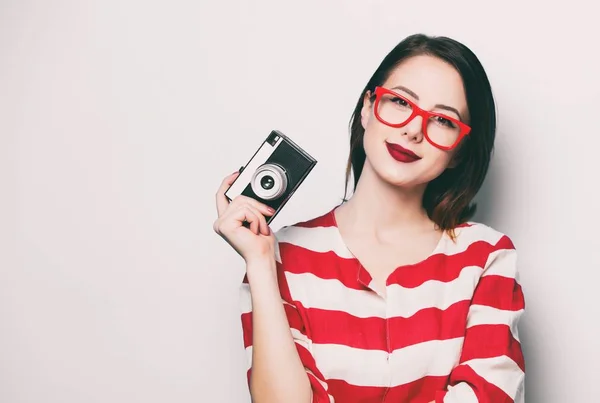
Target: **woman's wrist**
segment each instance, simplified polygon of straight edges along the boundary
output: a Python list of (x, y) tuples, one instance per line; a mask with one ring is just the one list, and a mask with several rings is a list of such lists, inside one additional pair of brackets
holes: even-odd
[(258, 256), (246, 260), (246, 270), (248, 277), (249, 282), (252, 283), (255, 278), (264, 278), (277, 279), (276, 270), (277, 270), (274, 256)]

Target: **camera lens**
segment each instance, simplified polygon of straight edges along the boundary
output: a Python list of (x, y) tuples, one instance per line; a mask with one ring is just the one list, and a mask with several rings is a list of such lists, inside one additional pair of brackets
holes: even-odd
[(261, 180), (261, 187), (266, 190), (268, 190), (272, 189), (275, 183), (275, 180), (270, 176), (264, 176)]
[(250, 182), (252, 190), (256, 195), (264, 200), (272, 200), (282, 196), (286, 192), (288, 185), (288, 179), (285, 170), (277, 164), (268, 163), (259, 167), (255, 172)]

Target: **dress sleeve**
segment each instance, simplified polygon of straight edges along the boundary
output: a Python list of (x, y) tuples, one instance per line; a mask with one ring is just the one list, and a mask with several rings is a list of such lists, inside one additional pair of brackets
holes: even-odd
[[(292, 336), (294, 340), (298, 354), (303, 364), (310, 382), (312, 393), (312, 403), (334, 403), (334, 399), (327, 391), (327, 384), (322, 374), (317, 367), (311, 351), (311, 340), (307, 337), (305, 325), (302, 316), (291, 295), (288, 285), (285, 273), (285, 269), (281, 259), (280, 246), (278, 241), (276, 249), (276, 259), (278, 283), (282, 301)], [(252, 310), (251, 293), (246, 274), (240, 287), (241, 315), (242, 328), (248, 366), (247, 373), (247, 380), (249, 386), (252, 368), (252, 349), (253, 345), (252, 338)]]
[(525, 367), (524, 358), (518, 335), (518, 324), (525, 308), (524, 296), (518, 278), (516, 249), (509, 237), (503, 236), (496, 246), (496, 250), (490, 254), (473, 296), (467, 318), (467, 326), (459, 365), (454, 368), (449, 377), (449, 388), (445, 391), (441, 391), (436, 394), (435, 403), (520, 403), (524, 401), (524, 383)]

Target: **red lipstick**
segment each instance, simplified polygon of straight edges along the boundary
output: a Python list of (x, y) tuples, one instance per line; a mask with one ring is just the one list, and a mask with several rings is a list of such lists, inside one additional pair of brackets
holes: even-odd
[(421, 158), (413, 152), (399, 145), (394, 143), (390, 143), (386, 142), (387, 149), (390, 154), (395, 160), (406, 163), (414, 162), (420, 160)]

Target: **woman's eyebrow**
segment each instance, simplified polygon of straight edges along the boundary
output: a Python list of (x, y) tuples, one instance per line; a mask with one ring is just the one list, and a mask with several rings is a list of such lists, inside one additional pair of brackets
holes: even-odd
[(442, 109), (453, 112), (457, 115), (459, 120), (462, 121), (464, 121), (463, 120), (458, 110), (453, 107), (441, 104), (436, 104), (434, 107), (434, 109)]
[[(458, 116), (459, 120), (463, 120), (461, 116), (461, 115), (456, 108), (447, 105), (441, 104), (436, 104), (433, 109), (441, 109), (453, 112)], [(419, 98), (418, 95), (413, 91), (409, 89), (406, 87), (400, 85), (392, 88), (392, 90), (401, 90), (407, 93), (417, 100), (418, 102)]]
[(403, 86), (399, 85), (392, 88), (392, 90), (398, 89), (403, 91), (407, 93), (417, 100), (419, 100), (419, 98), (417, 94), (411, 90)]

